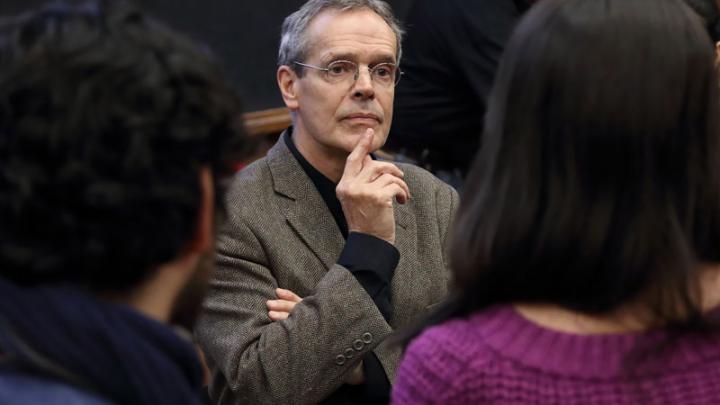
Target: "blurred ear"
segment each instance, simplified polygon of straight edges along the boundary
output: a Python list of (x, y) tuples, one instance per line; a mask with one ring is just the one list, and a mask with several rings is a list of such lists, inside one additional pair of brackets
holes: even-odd
[(214, 242), (214, 234), (213, 230), (214, 218), (214, 199), (215, 201), (213, 178), (212, 173), (209, 167), (204, 167), (200, 169), (199, 180), (202, 194), (201, 199), (201, 204), (197, 216), (197, 224), (195, 234), (189, 243), (187, 251), (191, 253), (203, 253), (208, 252), (213, 248)]
[(716, 62), (719, 66), (720, 64), (720, 42), (719, 40), (716, 44)]
[(297, 86), (299, 78), (294, 70), (292, 70), (289, 66), (283, 65), (278, 68), (276, 76), (279, 87), (284, 101), (286, 105), (291, 111), (295, 111), (298, 107)]

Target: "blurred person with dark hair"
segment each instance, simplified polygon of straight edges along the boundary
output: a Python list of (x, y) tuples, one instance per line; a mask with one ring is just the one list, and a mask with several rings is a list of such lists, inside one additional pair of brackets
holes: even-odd
[(681, 0), (543, 0), (521, 21), (506, 49), (491, 96), (484, 131), (484, 144), (470, 172), (451, 241), (451, 267), (455, 275), (450, 299), (426, 323), (427, 328), (409, 345), (399, 369), (393, 397), (394, 404), (538, 403), (681, 404), (720, 404), (720, 337), (718, 313), (720, 302), (720, 118), (718, 79), (706, 29)]
[(215, 62), (206, 52), (176, 33), (121, 2), (90, 2), (72, 5), (59, 2), (5, 21), (0, 28), (0, 404), (67, 403), (180, 404), (201, 402), (202, 372), (193, 343), (166, 324), (191, 328), (205, 292), (212, 267), (213, 225), (222, 183), (243, 144), (240, 103)]
[(386, 149), (398, 153), (397, 157), (400, 161), (408, 159), (430, 170), (440, 178), (459, 189), (480, 144), (480, 135), (488, 97), (504, 47), (518, 20), (536, 0), (503, 0), (481, 1), (451, 0), (415, 0), (405, 20), (408, 32), (404, 46), (403, 79), (398, 85), (394, 104), (395, 116)]

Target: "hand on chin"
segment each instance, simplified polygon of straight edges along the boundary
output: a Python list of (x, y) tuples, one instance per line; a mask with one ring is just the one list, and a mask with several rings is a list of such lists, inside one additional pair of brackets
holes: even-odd
[(374, 134), (373, 139), (370, 146), (370, 152), (372, 153), (380, 147), (379, 143), (379, 137), (378, 133), (379, 129), (379, 125), (370, 126), (368, 125), (354, 125), (348, 127), (345, 138), (344, 144), (344, 148), (348, 153), (352, 151), (359, 140), (366, 132), (369, 128), (374, 130)]

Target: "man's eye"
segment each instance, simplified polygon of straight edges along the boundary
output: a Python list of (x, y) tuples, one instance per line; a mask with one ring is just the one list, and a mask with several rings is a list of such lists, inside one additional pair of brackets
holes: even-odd
[(392, 74), (392, 70), (390, 67), (386, 66), (379, 66), (374, 69), (376, 75), (380, 77), (386, 77), (391, 75)]
[(349, 64), (343, 63), (334, 63), (328, 66), (328, 71), (330, 74), (337, 75), (341, 75), (346, 74), (350, 72), (352, 72), (352, 68)]

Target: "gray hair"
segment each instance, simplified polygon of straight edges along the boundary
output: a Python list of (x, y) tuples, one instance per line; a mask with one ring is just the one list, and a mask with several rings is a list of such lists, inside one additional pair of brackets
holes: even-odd
[(399, 22), (394, 16), (390, 7), (385, 1), (379, 0), (309, 0), (299, 9), (285, 19), (282, 26), (280, 45), (278, 55), (278, 65), (288, 65), (295, 70), (294, 61), (304, 61), (310, 45), (305, 33), (312, 19), (325, 10), (337, 10), (343, 12), (352, 10), (367, 9), (377, 14), (390, 26), (396, 37), (397, 63), (399, 64), (402, 53), (401, 43), (403, 32)]

